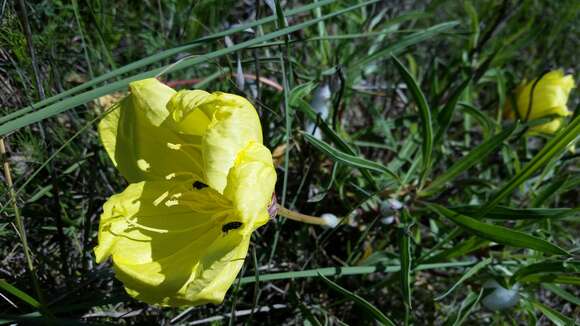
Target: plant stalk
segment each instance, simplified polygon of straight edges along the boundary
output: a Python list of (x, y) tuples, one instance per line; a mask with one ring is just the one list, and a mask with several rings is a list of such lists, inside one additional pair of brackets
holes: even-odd
[(0, 138), (0, 157), (3, 161), (3, 170), (10, 197), (13, 207), (17, 232), (23, 246), (25, 257), (27, 265), (33, 284), (34, 289), (36, 293), (38, 301), (42, 303), (43, 301), (39, 283), (34, 271), (33, 261), (31, 255), (22, 218), (16, 199), (16, 194), (13, 183), (11, 173), (10, 165), (8, 160), (8, 156), (4, 140), (4, 138)]
[(278, 204), (278, 212), (277, 210), (278, 215), (285, 217), (292, 220), (300, 222), (309, 224), (322, 225), (329, 225), (323, 218), (307, 215), (290, 210)]

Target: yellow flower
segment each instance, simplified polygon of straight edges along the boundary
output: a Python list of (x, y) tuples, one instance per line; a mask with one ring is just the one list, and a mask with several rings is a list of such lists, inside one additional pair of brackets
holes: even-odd
[[(541, 133), (552, 134), (556, 132), (561, 125), (562, 118), (571, 114), (566, 105), (571, 90), (574, 86), (574, 81), (572, 75), (564, 75), (563, 70), (556, 70), (548, 73), (542, 76), (538, 82), (537, 79), (524, 84), (517, 88), (515, 94), (515, 100), (519, 117), (523, 120), (531, 120), (538, 119), (549, 116), (559, 116), (549, 122), (537, 126), (531, 127), (529, 131), (533, 133)], [(506, 114), (508, 118), (515, 119), (515, 114), (512, 108), (511, 101), (508, 100), (506, 104)], [(532, 105), (530, 107), (530, 101), (532, 89), (533, 91)]]
[(262, 145), (261, 125), (254, 107), (243, 97), (220, 92), (210, 93), (199, 90), (176, 91), (152, 78), (130, 83), (130, 94), (119, 102), (119, 108), (106, 116), (99, 125), (101, 141), (114, 164), (130, 184), (122, 193), (112, 196), (104, 205), (99, 228), (98, 245), (95, 249), (97, 262), (102, 262), (112, 255), (116, 277), (121, 280), (130, 295), (144, 302), (169, 306), (220, 303), (239, 272), (247, 253), (252, 232), (269, 221), (268, 209), (277, 179), (270, 151)]

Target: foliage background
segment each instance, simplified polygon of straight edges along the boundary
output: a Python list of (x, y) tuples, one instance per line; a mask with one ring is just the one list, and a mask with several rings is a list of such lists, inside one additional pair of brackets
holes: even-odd
[[(6, 142), (15, 195), (4, 181), (0, 186), (0, 319), (24, 323), (167, 324), (374, 324), (378, 310), (398, 324), (563, 324), (578, 322), (580, 297), (578, 204), (579, 162), (576, 152), (563, 149), (579, 135), (573, 121), (563, 133), (552, 137), (527, 136), (524, 125), (500, 138), (492, 138), (513, 125), (502, 118), (501, 109), (520, 80), (533, 78), (552, 68), (561, 68), (570, 73), (578, 72), (580, 2), (574, 1), (377, 1), (365, 4), (361, 1), (281, 2), (276, 14), (274, 1), (117, 1), (95, 0), (49, 1), (4, 1), (0, 1), (0, 131)], [(185, 81), (186, 86), (243, 94), (254, 102), (261, 114), (266, 145), (274, 151), (279, 175), (277, 194), (287, 207), (313, 215), (334, 213), (346, 223), (332, 230), (277, 219), (256, 232), (243, 272), (245, 284), (232, 287), (223, 306), (163, 309), (129, 299), (108, 265), (96, 266), (92, 255), (102, 202), (127, 186), (109, 161), (98, 140), (95, 125), (103, 111), (126, 90), (126, 78), (180, 61), (160, 77), (168, 82)], [(481, 305), (483, 283), (492, 278), (502, 283), (520, 283), (520, 301), (513, 310), (493, 312)], [(326, 121), (309, 107), (319, 85), (330, 86), (329, 115)], [(476, 158), (440, 187), (425, 195), (422, 191), (470, 153)], [(486, 222), (469, 228), (429, 205), (438, 204)], [(318, 123), (324, 135), (322, 145), (305, 135), (308, 121)], [(533, 246), (549, 242), (564, 249), (571, 255), (551, 254)], [(532, 245), (515, 236), (492, 226), (501, 226), (535, 237)], [(284, 29), (330, 14), (336, 14), (295, 30)], [(163, 56), (161, 51), (197, 41), (195, 45)], [(574, 90), (568, 107), (578, 113), (579, 97)], [(318, 276), (319, 271), (347, 290), (342, 292)], [(121, 68), (148, 56), (152, 58), (130, 71)], [(485, 141), (493, 147), (488, 153), (474, 152)], [(401, 210), (389, 208), (389, 197), (404, 204)], [(34, 273), (30, 272), (24, 250), (29, 250)], [(342, 267), (356, 275), (335, 277)], [(402, 180), (400, 185), (384, 170), (389, 169)], [(86, 88), (62, 95), (64, 91), (84, 84)], [(540, 162), (530, 175), (523, 174), (534, 162)], [(249, 26), (255, 20), (270, 16), (270, 21)], [(241, 28), (226, 38), (218, 32)], [(398, 67), (391, 55), (395, 54), (408, 73)], [(307, 5), (311, 8), (295, 15), (292, 10)], [(257, 83), (251, 76), (265, 78), (273, 83)], [(425, 106), (432, 116), (429, 125), (424, 118)], [(340, 10), (359, 4), (358, 8), (338, 14)], [(546, 144), (555, 148), (549, 154), (542, 150)], [(514, 191), (499, 195), (511, 183)], [(451, 288), (455, 290), (439, 300), (434, 300)], [(258, 39), (278, 30), (277, 37)], [(354, 294), (368, 300), (357, 304)], [(49, 103), (51, 97), (60, 94), (63, 98)], [(431, 165), (422, 159), (431, 152)], [(97, 83), (85, 84), (106, 73)], [(277, 280), (264, 280), (277, 272)], [(428, 126), (434, 131), (429, 143)]]

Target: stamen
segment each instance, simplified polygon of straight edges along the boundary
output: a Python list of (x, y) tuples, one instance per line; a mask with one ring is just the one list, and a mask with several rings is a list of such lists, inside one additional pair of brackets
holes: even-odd
[(163, 193), (163, 194), (153, 201), (153, 205), (156, 206), (157, 206), (169, 195), (169, 191), (167, 191)]
[(167, 200), (165, 203), (166, 206), (168, 207), (175, 206), (179, 204), (179, 201), (176, 199), (170, 199), (172, 200)]
[(137, 228), (143, 229), (149, 231), (159, 233), (166, 233), (170, 232), (169, 230), (154, 228), (145, 226), (138, 223), (134, 221), (127, 218), (126, 221), (128, 224)]
[(178, 172), (174, 172), (169, 174), (165, 176), (165, 179), (169, 181), (178, 177), (183, 177), (181, 176), (189, 177), (194, 180), (200, 180), (201, 178), (196, 173), (184, 171), (180, 171)]

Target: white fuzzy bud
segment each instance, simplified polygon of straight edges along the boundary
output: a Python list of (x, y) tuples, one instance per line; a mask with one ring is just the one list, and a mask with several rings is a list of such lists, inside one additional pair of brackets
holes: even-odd
[(484, 283), (483, 287), (486, 288), (494, 289), (490, 294), (483, 298), (482, 302), (483, 306), (492, 311), (506, 310), (512, 308), (518, 304), (519, 300), (519, 284), (512, 285), (511, 289), (506, 289), (502, 287), (499, 283), (494, 280), (489, 280)]
[(336, 216), (336, 215), (330, 213), (326, 213), (321, 215), (321, 218), (325, 221), (327, 226), (333, 228), (334, 228), (338, 225), (340, 221)]

